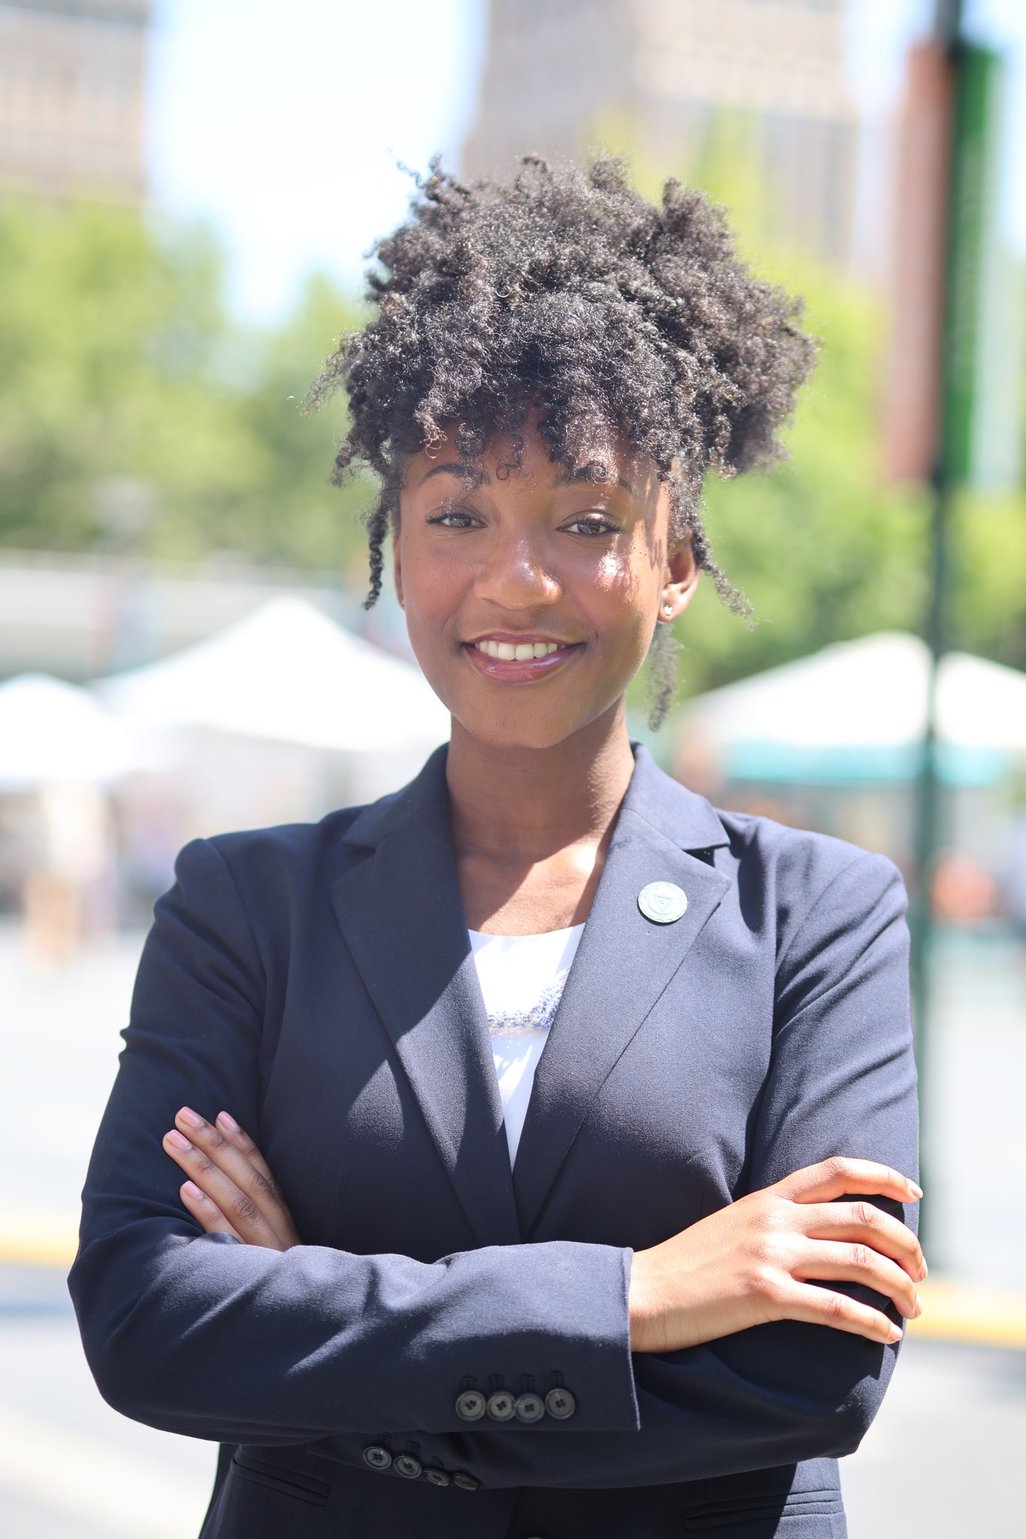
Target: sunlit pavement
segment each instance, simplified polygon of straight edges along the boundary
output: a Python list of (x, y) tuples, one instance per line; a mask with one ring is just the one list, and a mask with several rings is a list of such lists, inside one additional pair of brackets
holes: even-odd
[[(63, 1281), (84, 1165), (114, 1069), (140, 938), (122, 938), (92, 947), (70, 967), (55, 971), (27, 957), (18, 931), (0, 928), (0, 1020), (6, 1091), (0, 1130), (0, 1535), (18, 1539), (196, 1539), (214, 1463), (209, 1446), (136, 1426), (109, 1410), (98, 1397), (81, 1357)], [(1007, 941), (946, 945), (938, 966), (936, 1022), (927, 1067), (931, 1264), (957, 1283), (950, 1297), (939, 1290), (922, 1327), (956, 1339), (910, 1338), (883, 1410), (858, 1454), (843, 1465), (851, 1539), (956, 1538), (972, 1532), (994, 1539), (1020, 1534), (1026, 1505), (1026, 1353), (1008, 1343), (1026, 1341), (1026, 1224), (1026, 1138), (1021, 1101), (1026, 1072), (1026, 955)]]

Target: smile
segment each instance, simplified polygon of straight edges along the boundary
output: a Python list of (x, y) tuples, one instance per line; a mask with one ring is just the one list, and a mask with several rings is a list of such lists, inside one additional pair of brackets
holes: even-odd
[(539, 681), (560, 670), (582, 650), (583, 644), (542, 638), (518, 638), (489, 636), (464, 643), (464, 654), (478, 675), (494, 682), (516, 685)]
[(545, 658), (562, 649), (559, 643), (543, 641), (527, 641), (515, 644), (486, 638), (470, 644), (489, 657), (501, 661), (526, 661)]

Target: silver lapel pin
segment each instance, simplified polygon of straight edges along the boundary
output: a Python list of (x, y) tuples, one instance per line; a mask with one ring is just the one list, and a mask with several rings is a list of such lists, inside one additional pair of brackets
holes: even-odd
[(647, 883), (641, 890), (638, 896), (638, 906), (644, 916), (656, 924), (671, 924), (680, 919), (687, 909), (688, 899), (683, 889), (673, 883), (662, 881)]

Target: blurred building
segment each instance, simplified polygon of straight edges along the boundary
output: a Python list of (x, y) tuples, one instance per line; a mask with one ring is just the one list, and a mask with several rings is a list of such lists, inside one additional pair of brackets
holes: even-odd
[(133, 204), (141, 202), (145, 191), (144, 140), (145, 71), (151, 8), (150, 0), (0, 0), (0, 192), (27, 192), (55, 198), (86, 196)]
[(626, 137), (633, 151), (661, 169), (684, 169), (700, 155), (718, 124), (726, 120), (742, 125), (758, 166), (770, 185), (779, 233), (843, 268), (853, 262), (859, 138), (858, 112), (844, 69), (844, 0), (550, 0), (490, 0), (487, 52), (476, 117), (464, 145), (463, 166), (468, 175), (507, 172), (516, 156), (533, 151), (552, 159), (576, 158), (597, 144)]

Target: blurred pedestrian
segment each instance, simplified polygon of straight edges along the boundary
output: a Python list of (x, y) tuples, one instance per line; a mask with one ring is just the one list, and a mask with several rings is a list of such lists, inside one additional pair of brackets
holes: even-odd
[(85, 938), (112, 930), (114, 922), (113, 873), (113, 839), (108, 803), (102, 790), (92, 784), (71, 782), (42, 784), (34, 794), (32, 857), (24, 874), (23, 909), (27, 947), (33, 956), (51, 964), (66, 964), (75, 958)]
[(1022, 939), (1026, 940), (1026, 803), (1018, 807), (1012, 819), (1005, 845), (1002, 878), (1000, 885), (1000, 893), (1003, 910), (1014, 930)]

